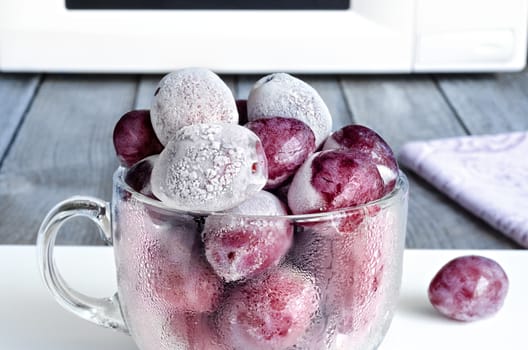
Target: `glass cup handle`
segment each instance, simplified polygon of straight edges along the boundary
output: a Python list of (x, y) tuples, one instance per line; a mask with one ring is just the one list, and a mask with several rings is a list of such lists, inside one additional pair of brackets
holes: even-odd
[(59, 304), (77, 316), (99, 325), (128, 333), (126, 325), (122, 315), (117, 293), (107, 298), (96, 298), (85, 295), (71, 288), (62, 277), (57, 268), (54, 257), (54, 249), (57, 235), (61, 227), (67, 220), (79, 216), (87, 217), (96, 223), (103, 238), (108, 244), (112, 245), (111, 225), (109, 204), (96, 198), (76, 196), (59, 203), (49, 212), (40, 227), (37, 240), (38, 259), (41, 275), (47, 287)]

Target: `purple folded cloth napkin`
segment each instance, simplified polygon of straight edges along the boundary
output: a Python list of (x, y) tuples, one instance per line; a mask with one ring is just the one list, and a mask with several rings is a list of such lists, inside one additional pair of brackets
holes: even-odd
[(420, 142), (412, 142), (405, 144), (399, 155), (400, 163), (418, 174), (467, 209), (523, 246), (528, 248), (528, 132), (517, 132), (506, 134), (462, 137)]

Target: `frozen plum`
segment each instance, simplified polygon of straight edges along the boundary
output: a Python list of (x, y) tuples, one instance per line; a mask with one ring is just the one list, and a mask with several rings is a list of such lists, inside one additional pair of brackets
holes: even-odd
[(246, 127), (253, 131), (262, 141), (268, 164), (268, 180), (265, 189), (271, 189), (276, 188), (283, 184), (302, 164), (315, 150), (315, 137), (311, 129), (303, 122), (297, 119), (277, 117), (260, 119), (247, 123)]
[(506, 274), (498, 263), (490, 259), (480, 256), (464, 256), (452, 260), (442, 267), (430, 283), (428, 294), (431, 304), (442, 314), (450, 318), (461, 321), (474, 321), (491, 316), (498, 312), (502, 306), (508, 290), (509, 282)]
[(304, 271), (310, 273), (314, 278), (316, 284), (321, 292), (322, 306), (326, 307), (327, 292), (330, 284), (333, 280), (333, 269), (338, 267), (334, 263), (335, 256), (334, 249), (335, 240), (333, 236), (322, 234), (310, 228), (305, 228), (295, 233), (293, 245), (288, 255), (288, 261)]
[(393, 190), (398, 174), (398, 165), (392, 150), (389, 145), (385, 142), (381, 136), (371, 129), (360, 125), (348, 125), (330, 135), (325, 142), (323, 146), (323, 150), (340, 149), (352, 150), (356, 152), (360, 152), (364, 154), (376, 165), (385, 185), (385, 194)]
[(218, 305), (223, 292), (223, 283), (207, 263), (201, 251), (201, 242), (199, 228), (193, 217), (186, 215), (176, 215), (172, 212), (147, 205), (133, 197), (126, 201), (121, 201), (115, 209), (115, 243), (120, 262), (117, 267), (118, 277), (129, 281), (120, 292), (130, 297), (141, 299), (141, 303), (147, 304), (156, 310), (169, 310), (185, 312), (212, 312)]
[(332, 120), (331, 115), (325, 103), (316, 90), (306, 83), (299, 79), (285, 73), (275, 73), (264, 77), (255, 83), (249, 95), (247, 104), (248, 110), (248, 117), (250, 121), (278, 116), (298, 119), (304, 122), (314, 131), (316, 147), (319, 147), (330, 133), (332, 129)]
[(284, 205), (271, 193), (261, 191), (247, 200), (237, 207), (227, 212), (237, 215), (248, 215), (247, 217), (238, 217), (229, 215), (211, 216), (206, 219), (202, 235), (207, 259), (217, 274), (227, 281), (233, 281), (252, 277), (278, 264), (291, 246), (293, 234), (293, 226), (288, 220), (269, 218), (251, 218), (249, 215), (259, 215), (268, 216), (286, 215), (287, 211)]
[[(223, 290), (223, 283), (200, 255), (198, 250), (182, 242), (178, 242), (164, 247), (157, 246), (157, 250), (150, 261), (148, 268), (149, 279), (156, 296), (165, 306), (178, 311), (195, 312), (211, 312), (217, 307)], [(175, 242), (179, 239), (175, 237)]]
[(238, 115), (235, 100), (229, 88), (216, 74), (209, 70), (201, 68), (188, 68), (173, 72), (162, 78), (158, 85), (153, 98), (151, 109), (152, 124), (157, 135), (162, 144), (166, 145), (177, 132), (181, 128), (188, 125), (202, 123), (238, 123)]
[(158, 139), (151, 124), (150, 113), (148, 110), (133, 110), (123, 115), (114, 127), (113, 136), (113, 141), (116, 153), (119, 160), (122, 165), (129, 167), (144, 158), (151, 155), (158, 154), (163, 150), (163, 146)]
[(155, 222), (149, 223), (151, 234), (155, 233), (158, 239), (144, 249), (145, 275), (156, 297), (162, 304), (173, 310), (192, 312), (209, 312), (216, 308), (223, 291), (223, 283), (209, 266), (200, 253), (200, 240), (195, 221), (190, 218), (177, 217), (169, 214), (158, 213), (159, 222), (163, 222), (163, 226)]
[[(384, 192), (384, 183), (375, 165), (370, 162), (364, 155), (346, 150), (330, 150), (316, 153), (309, 158), (299, 169), (293, 179), (288, 192), (288, 201), (289, 207), (294, 214), (315, 213), (356, 206), (381, 198)], [(350, 232), (361, 223), (364, 214), (376, 214), (367, 211), (356, 211), (338, 220), (334, 223), (338, 232)]]
[(168, 319), (166, 323), (163, 327), (163, 333), (167, 335), (162, 338), (168, 338), (166, 349), (178, 349), (201, 350), (230, 350), (227, 346), (223, 345), (215, 330), (214, 325), (207, 314), (179, 313), (173, 313)]
[(354, 232), (336, 238), (334, 242), (334, 263), (338, 266), (335, 270), (328, 288), (329, 297), (337, 315), (337, 328), (339, 333), (351, 335), (349, 341), (359, 348), (372, 348), (360, 345), (369, 341), (369, 333), (373, 332), (373, 326), (380, 323), (378, 319), (384, 316), (382, 312), (388, 295), (387, 284), (391, 282), (388, 278), (391, 262), (394, 237), (391, 230), (393, 217), (384, 212), (373, 217), (369, 217), (365, 224), (361, 226)]
[(310, 325), (319, 304), (319, 297), (316, 289), (311, 280), (298, 271), (288, 268), (279, 268), (261, 278), (252, 280), (236, 289), (227, 299), (219, 319), (221, 337), (235, 349), (270, 350), (283, 350), (301, 341)]
[(322, 313), (330, 316), (329, 322), (335, 324), (336, 332), (348, 335), (341, 339), (344, 348), (349, 349), (375, 348), (379, 339), (374, 334), (381, 334), (381, 319), (388, 316), (388, 306), (392, 297), (399, 287), (398, 280), (394, 278), (391, 271), (394, 267), (394, 248), (398, 242), (393, 232), (395, 216), (386, 212), (379, 212), (376, 216), (370, 217), (352, 233), (329, 235), (310, 228), (296, 233), (294, 245), (289, 256), (290, 261), (300, 268), (312, 274), (321, 293)]
[(161, 154), (153, 169), (151, 181), (153, 194), (168, 206), (177, 209), (195, 211), (222, 211), (235, 207), (262, 189), (267, 181), (267, 163), (260, 139), (248, 129), (241, 126), (229, 124), (195, 124), (180, 129)]
[(210, 268), (199, 259), (191, 256), (190, 261), (164, 262), (154, 267), (152, 273), (153, 287), (158, 297), (169, 307), (190, 312), (211, 312), (217, 307), (222, 291), (222, 283)]

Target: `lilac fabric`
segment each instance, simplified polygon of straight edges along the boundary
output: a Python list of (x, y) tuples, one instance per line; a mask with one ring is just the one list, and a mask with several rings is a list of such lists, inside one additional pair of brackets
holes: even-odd
[(528, 248), (528, 131), (494, 135), (474, 136), (419, 142), (411, 142), (404, 145), (398, 157), (401, 164), (417, 173), (454, 200), (523, 246)]

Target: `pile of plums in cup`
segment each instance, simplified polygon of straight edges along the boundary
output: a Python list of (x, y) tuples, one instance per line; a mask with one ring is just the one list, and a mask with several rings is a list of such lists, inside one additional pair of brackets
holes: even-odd
[[(303, 342), (312, 343), (316, 350), (331, 341), (310, 336), (316, 315), (333, 306), (324, 304), (327, 299), (342, 306), (333, 332), (343, 334), (358, 333), (370, 327), (376, 308), (367, 306), (376, 303), (375, 292), (382, 277), (383, 263), (371, 257), (381, 237), (372, 237), (373, 244), (352, 257), (340, 252), (338, 241), (360, 225), (369, 212), (342, 217), (332, 224), (319, 228), (324, 234), (337, 238), (333, 253), (340, 266), (333, 267), (336, 277), (330, 281), (317, 271), (297, 264), (322, 236), (310, 237), (310, 231), (297, 233), (290, 221), (252, 218), (328, 212), (367, 203), (387, 196), (395, 187), (399, 169), (392, 150), (378, 134), (365, 126), (349, 125), (331, 134), (332, 120), (329, 110), (317, 92), (303, 81), (284, 73), (271, 74), (255, 82), (247, 100), (235, 100), (229, 88), (217, 75), (207, 69), (189, 68), (170, 73), (161, 80), (155, 90), (150, 110), (137, 110), (126, 113), (114, 128), (114, 146), (122, 166), (129, 168), (125, 180), (130, 187), (174, 210), (205, 214), (198, 239), (180, 235), (181, 242), (150, 249), (160, 258), (154, 257), (149, 282), (170, 311), (175, 309), (166, 326), (187, 335), (187, 347), (195, 349), (287, 349)], [(206, 215), (213, 212), (233, 215)], [(312, 332), (326, 338), (325, 332)], [(362, 276), (355, 281), (348, 276)], [(375, 253), (384, 254), (380, 248)]]

